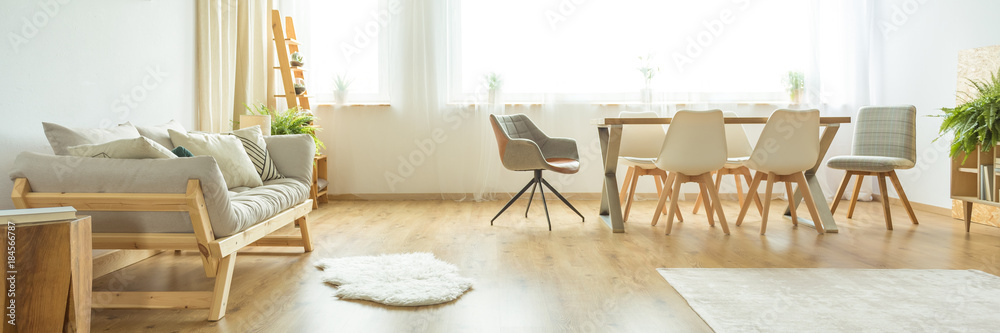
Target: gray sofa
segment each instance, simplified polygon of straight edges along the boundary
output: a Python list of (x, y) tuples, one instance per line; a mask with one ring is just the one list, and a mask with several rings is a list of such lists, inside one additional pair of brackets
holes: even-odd
[[(209, 321), (218, 321), (225, 315), (237, 252), (248, 246), (283, 246), (302, 247), (305, 252), (313, 251), (308, 221), (313, 202), (309, 198), (315, 149), (314, 141), (307, 135), (282, 135), (265, 137), (268, 152), (283, 178), (265, 182), (263, 186), (252, 188), (228, 188), (216, 160), (209, 156), (162, 159), (121, 159), (63, 156), (23, 152), (16, 159), (10, 176), (14, 183), (12, 199), (17, 208), (72, 206), (82, 213), (92, 216), (92, 243), (94, 249), (192, 250), (200, 252), (206, 276), (216, 278), (212, 291), (93, 291), (94, 308), (209, 308)], [(301, 235), (275, 235), (276, 231), (286, 228), (294, 222)]]
[[(265, 137), (267, 148), (278, 170), (286, 178), (269, 181), (260, 187), (227, 189), (221, 172), (214, 159), (208, 156), (170, 159), (109, 159), (54, 155), (24, 152), (15, 158), (11, 179), (28, 178), (33, 192), (68, 193), (185, 193), (188, 179), (200, 179), (212, 227), (217, 238), (233, 235), (308, 199), (311, 185), (314, 144), (309, 135), (282, 135)], [(93, 233), (193, 233), (192, 225), (187, 212), (113, 212), (85, 211), (81, 213), (93, 216)]]

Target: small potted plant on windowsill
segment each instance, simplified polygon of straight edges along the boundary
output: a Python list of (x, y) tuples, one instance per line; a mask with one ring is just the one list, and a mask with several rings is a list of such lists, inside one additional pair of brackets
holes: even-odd
[(659, 71), (659, 67), (652, 66), (652, 55), (638, 57), (640, 63), (637, 69), (642, 75), (644, 79), (644, 86), (640, 91), (641, 99), (643, 103), (652, 103), (652, 92), (651, 81)]
[(800, 71), (789, 71), (783, 79), (783, 83), (788, 93), (792, 104), (800, 104), (802, 96), (804, 93), (805, 86), (804, 79), (804, 74)]
[(491, 73), (484, 75), (484, 81), (486, 86), (488, 90), (488, 104), (493, 105), (497, 103), (497, 99), (503, 84), (501, 75), (495, 72), (491, 72)]
[(334, 94), (334, 99), (336, 104), (341, 105), (346, 105), (346, 99), (348, 94), (348, 90), (354, 79), (350, 79), (345, 75), (339, 75), (339, 74), (335, 77), (334, 82), (335, 87)]
[(290, 65), (293, 67), (299, 67), (304, 65), (304, 63), (303, 56), (298, 52), (293, 52), (290, 56)]

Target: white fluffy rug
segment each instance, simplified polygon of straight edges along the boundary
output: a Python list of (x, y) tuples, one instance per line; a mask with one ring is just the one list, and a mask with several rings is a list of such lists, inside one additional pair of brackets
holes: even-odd
[(715, 332), (994, 332), (998, 332), (997, 323), (1000, 319), (1000, 277), (975, 270), (847, 269), (668, 269), (660, 268), (659, 272), (685, 299)]
[(472, 286), (472, 280), (458, 275), (456, 266), (437, 259), (430, 253), (409, 253), (372, 256), (349, 257), (330, 259), (321, 259), (315, 266), (324, 271), (322, 281), (338, 286), (335, 296), (344, 299), (354, 299), (367, 300), (394, 306), (416, 306), (438, 304), (455, 300)]

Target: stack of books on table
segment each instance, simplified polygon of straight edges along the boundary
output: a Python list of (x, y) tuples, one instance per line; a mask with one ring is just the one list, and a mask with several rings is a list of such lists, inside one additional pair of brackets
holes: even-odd
[(76, 219), (76, 209), (73, 207), (53, 207), (49, 208), (36, 208), (24, 209), (0, 210), (0, 223), (31, 224), (43, 223)]

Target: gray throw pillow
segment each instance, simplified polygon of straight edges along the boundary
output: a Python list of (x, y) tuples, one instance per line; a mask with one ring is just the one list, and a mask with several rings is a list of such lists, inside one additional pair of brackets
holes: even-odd
[(179, 123), (174, 120), (170, 120), (169, 122), (156, 126), (135, 126), (129, 122), (122, 125), (134, 126), (140, 135), (150, 139), (168, 149), (172, 149), (176, 147), (172, 142), (168, 130), (171, 129), (183, 133), (187, 132), (185, 128)]
[(42, 122), (45, 134), (53, 150), (54, 154), (59, 155), (69, 155), (68, 148), (75, 146), (105, 143), (121, 139), (140, 138), (139, 132), (130, 124), (125, 124), (110, 128), (105, 129), (97, 128), (71, 128), (52, 123)]

